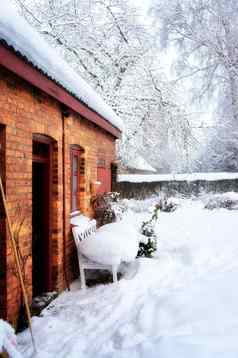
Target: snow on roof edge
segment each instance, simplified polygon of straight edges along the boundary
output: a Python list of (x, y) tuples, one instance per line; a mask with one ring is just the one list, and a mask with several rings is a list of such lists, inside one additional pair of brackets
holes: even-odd
[(124, 127), (122, 120), (117, 115), (110, 106), (106, 104), (99, 94), (96, 93), (81, 76), (74, 71), (67, 62), (60, 57), (57, 53), (43, 38), (23, 17), (19, 15), (14, 7), (8, 2), (1, 4), (0, 21), (0, 38), (6, 41), (7, 44), (12, 47), (36, 67), (53, 80), (58, 83), (71, 94), (101, 116), (112, 125), (121, 131), (123, 131)]

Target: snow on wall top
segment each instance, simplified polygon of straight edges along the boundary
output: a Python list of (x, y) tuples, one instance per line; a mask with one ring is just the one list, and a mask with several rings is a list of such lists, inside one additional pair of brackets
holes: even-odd
[(238, 179), (238, 173), (233, 173), (221, 172), (219, 173), (200, 173), (178, 174), (162, 174), (142, 175), (138, 174), (118, 175), (118, 177), (117, 181), (122, 182), (132, 182), (136, 183), (145, 182), (150, 182), (173, 181), (189, 181), (204, 180), (208, 181), (219, 180), (234, 179)]
[(16, 9), (7, 1), (1, 2), (0, 19), (0, 38), (6, 41), (8, 45), (13, 47), (17, 51), (18, 51), (24, 56), (35, 66), (49, 77), (63, 86), (67, 91), (71, 93), (93, 110), (103, 117), (115, 127), (122, 131), (123, 129), (123, 123), (119, 117), (116, 114), (90, 86), (57, 54), (56, 50), (51, 47), (42, 37), (23, 17), (18, 14)]
[(137, 156), (132, 159), (134, 160), (129, 160), (127, 164), (127, 166), (134, 169), (147, 171), (152, 172), (156, 172), (156, 169), (151, 166), (142, 156), (138, 155)]

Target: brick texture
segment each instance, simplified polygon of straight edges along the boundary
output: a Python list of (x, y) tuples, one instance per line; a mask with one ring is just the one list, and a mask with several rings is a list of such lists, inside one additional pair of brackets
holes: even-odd
[[(53, 144), (51, 174), (51, 233), (49, 249), (50, 275), (50, 290), (62, 291), (66, 286), (64, 267), (66, 267), (68, 280), (71, 281), (78, 275), (75, 249), (70, 230), (71, 194), (71, 170), (70, 145), (79, 145), (82, 149), (80, 187), (80, 210), (91, 217), (92, 213), (90, 205), (91, 189), (90, 183), (97, 180), (97, 161), (98, 153), (105, 153), (106, 168), (110, 170), (112, 164), (115, 160), (115, 142), (114, 137), (75, 113), (70, 113), (69, 117), (64, 117), (65, 137), (65, 144), (63, 153), (63, 122), (60, 104), (2, 67), (0, 67), (0, 125), (4, 126), (6, 140), (5, 153), (5, 164), (6, 194), (9, 211), (12, 223), (17, 223), (19, 203), (24, 216), (24, 210), (26, 218), (20, 232), (19, 239), (19, 246), (26, 259), (24, 274), (30, 302), (32, 298), (32, 166), (32, 143), (34, 134), (41, 134), (51, 138)], [(0, 316), (6, 318), (15, 324), (21, 300), (21, 295), (9, 238), (1, 233), (0, 258), (3, 263), (0, 278)], [(65, 191), (65, 213), (63, 219), (63, 195)], [(63, 192), (63, 173), (64, 171), (65, 190)], [(63, 172), (63, 155), (65, 164)], [(66, 235), (63, 241), (64, 231)]]

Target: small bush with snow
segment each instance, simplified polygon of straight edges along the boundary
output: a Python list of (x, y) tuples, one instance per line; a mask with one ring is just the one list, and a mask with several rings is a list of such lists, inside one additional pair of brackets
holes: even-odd
[(179, 204), (178, 200), (174, 197), (169, 197), (169, 198), (163, 193), (159, 194), (161, 195), (153, 196), (151, 197), (143, 200), (129, 199), (131, 200), (125, 199), (121, 201), (123, 205), (124, 206), (128, 209), (129, 209), (136, 213), (149, 212), (152, 206), (154, 208), (156, 205), (160, 207), (160, 211), (167, 212), (172, 212), (176, 210), (178, 208)]
[(176, 210), (178, 206), (178, 204), (175, 200), (175, 199), (170, 198), (162, 197), (157, 205), (159, 207), (160, 211), (167, 212), (172, 212)]
[(137, 252), (137, 257), (152, 257), (154, 252), (157, 250), (157, 235), (154, 228), (156, 223), (158, 219), (158, 213), (160, 209), (159, 204), (154, 207), (153, 213), (151, 219), (142, 223), (141, 230), (141, 235), (142, 233), (144, 239), (140, 240), (138, 254)]
[(101, 194), (97, 194), (97, 195), (93, 197), (91, 201), (94, 212), (95, 218), (97, 221), (98, 226), (100, 226), (115, 222), (121, 220), (126, 209), (126, 207), (123, 203), (119, 201), (120, 193), (114, 192), (108, 192), (110, 193)]
[(230, 192), (222, 194), (216, 194), (210, 197), (209, 198), (205, 204), (205, 209), (209, 209), (210, 210), (222, 208), (230, 210), (238, 210), (238, 193)]

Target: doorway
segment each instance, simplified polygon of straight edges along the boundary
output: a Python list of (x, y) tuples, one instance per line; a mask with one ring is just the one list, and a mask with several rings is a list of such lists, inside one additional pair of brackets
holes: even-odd
[(51, 283), (50, 276), (51, 278), (50, 265), (50, 236), (51, 202), (50, 198), (51, 178), (51, 145), (48, 140), (41, 138), (40, 139), (45, 141), (33, 140), (32, 182), (32, 279), (33, 297), (38, 296), (50, 290)]

